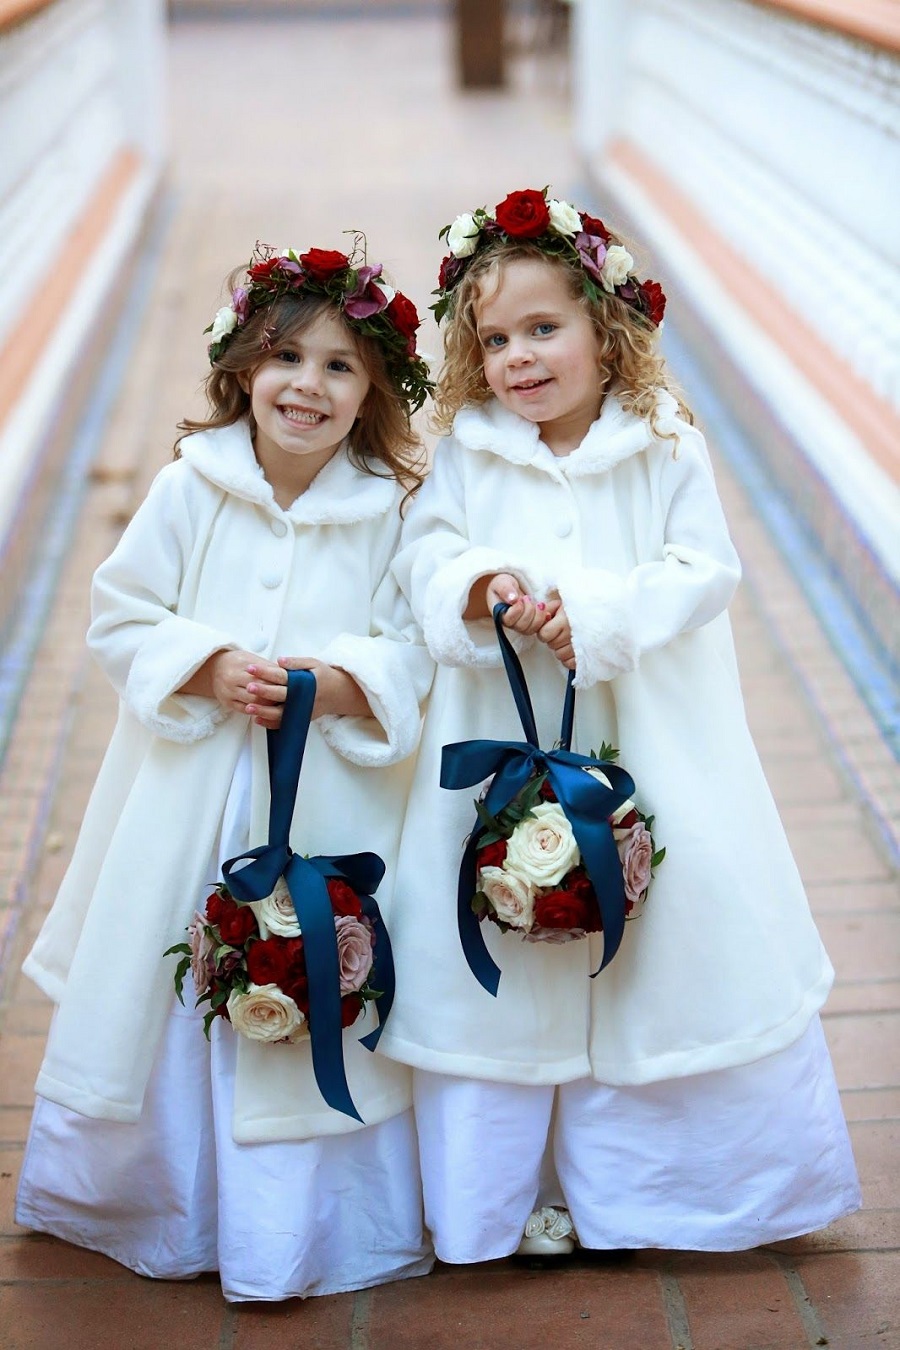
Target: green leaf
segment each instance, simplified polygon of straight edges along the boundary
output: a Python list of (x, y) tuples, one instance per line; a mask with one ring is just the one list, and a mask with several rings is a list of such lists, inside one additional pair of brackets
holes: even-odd
[(211, 996), (210, 1003), (211, 1009), (216, 1010), (227, 1002), (230, 990), (224, 989), (220, 989)]
[(663, 847), (652, 855), (651, 860), (651, 869), (656, 868), (664, 859), (666, 855), (666, 848)]
[(491, 814), (480, 800), (476, 800), (474, 804), (479, 821), (489, 830), (502, 834), (502, 828), (498, 819)]
[(180, 1002), (184, 1007), (183, 988), (184, 979), (191, 965), (191, 960), (190, 956), (185, 956), (178, 964), (174, 974), (174, 981), (176, 993)]
[(192, 952), (192, 949), (190, 945), (186, 943), (180, 943), (172, 946), (163, 953), (164, 956), (183, 953), (190, 956)]
[(592, 751), (590, 757), (605, 762), (615, 762), (618, 758), (620, 753), (618, 749), (604, 740), (601, 744), (599, 751), (596, 752)]

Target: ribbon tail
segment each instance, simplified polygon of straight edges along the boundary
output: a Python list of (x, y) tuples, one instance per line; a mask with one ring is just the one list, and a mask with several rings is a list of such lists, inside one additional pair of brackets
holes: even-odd
[(373, 963), (369, 978), (373, 988), (380, 990), (379, 998), (373, 1001), (378, 1018), (378, 1025), (358, 1042), (374, 1052), (390, 1013), (395, 996), (395, 972), (391, 942), (377, 902), (370, 896), (362, 896), (361, 901), (364, 914), (373, 923), (375, 935)]
[(339, 968), (334, 916), (324, 879), (316, 870), (294, 855), (289, 863), (285, 876), (304, 939), (310, 1006), (310, 1035), (312, 1062), (315, 1079), (324, 1100), (329, 1106), (364, 1124), (352, 1099), (346, 1077), (343, 1054)]
[(477, 826), (466, 845), (459, 873), (458, 896), (458, 929), (463, 952), (470, 970), (485, 990), (496, 998), (501, 972), (487, 949), (481, 929), (481, 922), (470, 906), (476, 891), (476, 868), (475, 861), (479, 833)]

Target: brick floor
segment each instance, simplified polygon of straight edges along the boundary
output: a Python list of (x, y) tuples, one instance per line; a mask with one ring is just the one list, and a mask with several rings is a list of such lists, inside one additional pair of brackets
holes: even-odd
[[(603, 1350), (795, 1350), (827, 1343), (838, 1350), (900, 1350), (900, 1192), (896, 1155), (900, 1126), (900, 921), (897, 882), (886, 861), (885, 841), (900, 825), (896, 771), (875, 726), (738, 485), (720, 463), (718, 477), (747, 577), (733, 611), (751, 724), (839, 976), (824, 1016), (863, 1181), (865, 1209), (817, 1235), (743, 1254), (643, 1253), (625, 1265), (599, 1265), (580, 1258), (553, 1272), (535, 1272), (502, 1262), (471, 1268), (439, 1267), (431, 1277), (363, 1293), (274, 1306), (226, 1308), (214, 1277), (183, 1283), (149, 1283), (104, 1258), (15, 1228), (11, 1205), (50, 1006), (15, 970), (59, 883), (115, 712), (109, 689), (83, 655), (89, 578), (157, 468), (168, 456), (178, 418), (199, 408), (197, 385), (204, 361), (203, 335), (226, 271), (248, 255), (255, 240), (339, 245), (342, 227), (365, 225), (371, 255), (386, 261), (421, 306), (433, 284), (437, 230), (463, 208), (494, 201), (512, 186), (552, 184), (561, 195), (581, 196), (558, 63), (518, 64), (509, 93), (458, 97), (452, 87), (452, 50), (442, 19), (381, 19), (377, 22), (178, 24), (172, 43), (170, 218), (149, 308), (137, 316), (133, 355), (98, 454), (78, 529), (0, 775), (0, 1021), (0, 1350), (145, 1350), (248, 1350), (271, 1345), (328, 1350), (499, 1350), (505, 1346)], [(425, 350), (438, 351), (437, 334), (427, 327)], [(210, 110), (216, 119), (216, 144), (210, 149)]]

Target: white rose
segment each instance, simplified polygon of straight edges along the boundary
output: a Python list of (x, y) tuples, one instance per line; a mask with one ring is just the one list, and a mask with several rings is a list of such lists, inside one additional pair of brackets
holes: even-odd
[(553, 886), (559, 883), (569, 870), (579, 862), (580, 854), (570, 823), (558, 803), (543, 803), (535, 807), (532, 814), (517, 825), (508, 841), (505, 866), (536, 886)]
[(574, 207), (566, 202), (552, 199), (548, 204), (551, 224), (557, 233), (564, 235), (575, 235), (583, 230), (580, 216)]
[(235, 310), (229, 305), (219, 309), (214, 318), (210, 336), (211, 343), (215, 343), (225, 336), (231, 333), (237, 325), (238, 319)]
[(396, 294), (395, 288), (381, 278), (375, 283), (382, 290), (386, 297), (386, 303), (389, 304), (395, 298)]
[(634, 265), (634, 260), (628, 251), (621, 245), (613, 245), (608, 248), (601, 271), (601, 281), (606, 291), (612, 293), (615, 287), (624, 283)]
[(300, 936), (301, 930), (291, 896), (284, 878), (280, 878), (271, 894), (261, 901), (257, 910), (257, 916), (264, 931), (263, 936), (273, 935), (285, 938)]
[[(632, 811), (636, 809), (633, 799), (627, 799), (612, 815), (610, 819), (613, 825), (615, 825)], [(600, 770), (590, 767), (585, 770), (588, 774), (607, 787), (612, 788), (609, 779)]]
[(288, 996), (274, 983), (260, 986), (251, 983), (245, 993), (234, 989), (227, 1000), (227, 1008), (231, 1022), (235, 1030), (250, 1039), (267, 1042), (299, 1039), (307, 1033), (306, 1019), (292, 998)]
[(475, 251), (480, 232), (471, 213), (464, 213), (455, 219), (448, 232), (447, 241), (452, 254), (459, 259), (472, 255)]
[(534, 888), (526, 879), (507, 869), (488, 866), (479, 872), (480, 888), (487, 898), (499, 919), (512, 927), (527, 930), (533, 925), (535, 892)]

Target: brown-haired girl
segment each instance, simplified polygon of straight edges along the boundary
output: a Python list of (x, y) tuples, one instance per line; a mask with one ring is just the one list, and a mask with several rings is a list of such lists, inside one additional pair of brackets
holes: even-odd
[[(368, 1005), (355, 998), (355, 1024), (342, 1035), (347, 1081), (363, 1125), (325, 1105), (314, 1080), (301, 981), (294, 980), (291, 1044), (249, 1039), (216, 1015), (207, 1045), (200, 1012), (173, 1001), (173, 963), (162, 954), (192, 931), (223, 863), (264, 840), (268, 794), (265, 729), (279, 727), (289, 668), (313, 670), (317, 687), (291, 841), (298, 854), (379, 853), (389, 867), (378, 897), (388, 920), (392, 873), (408, 785), (407, 760), (416, 745), (431, 665), (388, 570), (400, 530), (402, 502), (421, 480), (410, 414), (427, 395), (427, 370), (415, 350), (415, 307), (382, 279), (381, 268), (333, 250), (258, 251), (210, 327), (209, 418), (184, 422), (176, 459), (160, 473), (116, 549), (95, 575), (89, 644), (120, 696), (119, 719), (58, 898), (26, 962), (27, 973), (59, 1004), (37, 1084), (38, 1097), (18, 1197), (18, 1222), (106, 1253), (144, 1275), (179, 1279), (217, 1268), (227, 1300), (271, 1300), (359, 1288), (428, 1271), (431, 1259), (423, 1227), (408, 1072), (358, 1045)], [(198, 994), (209, 990), (209, 950), (200, 942), (193, 953)]]
[[(856, 1173), (818, 1013), (834, 978), (746, 726), (726, 611), (740, 574), (701, 435), (671, 390), (656, 342), (666, 300), (658, 283), (638, 279), (630, 252), (602, 221), (538, 190), (512, 193), (493, 210), (462, 214), (449, 229), (435, 312), (447, 317), (446, 362), (437, 393), (438, 417), (448, 437), (437, 447), (432, 474), (411, 508), (395, 570), (438, 665), (401, 847), (391, 933), (401, 981), (382, 1049), (412, 1066), (426, 1214), (440, 1260), (479, 1261), (515, 1253), (551, 1256), (585, 1248), (745, 1248), (817, 1229), (860, 1205)], [(573, 863), (572, 822), (546, 801), (520, 806), (521, 843), (514, 851), (496, 816), (478, 812), (487, 863), (468, 880), (459, 860), (473, 821), (473, 792), (439, 786), (443, 746), (489, 763), (520, 764), (522, 733), (490, 616), (499, 603), (531, 690), (539, 746), (550, 751), (559, 733), (568, 671), (577, 690), (573, 752), (605, 760), (601, 745), (617, 747), (666, 853), (648, 889), (654, 855), (647, 824), (620, 812), (594, 822), (612, 838), (623, 914), (635, 906), (615, 959), (593, 979), (605, 955), (594, 888)]]

